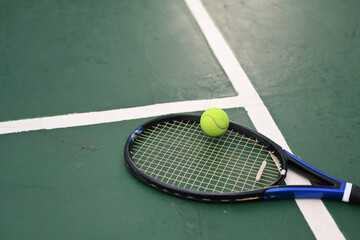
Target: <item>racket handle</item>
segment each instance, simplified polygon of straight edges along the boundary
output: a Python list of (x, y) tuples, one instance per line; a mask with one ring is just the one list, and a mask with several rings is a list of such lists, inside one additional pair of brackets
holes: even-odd
[(360, 204), (360, 187), (356, 185), (353, 184), (352, 187), (349, 200), (350, 203), (359, 204)]

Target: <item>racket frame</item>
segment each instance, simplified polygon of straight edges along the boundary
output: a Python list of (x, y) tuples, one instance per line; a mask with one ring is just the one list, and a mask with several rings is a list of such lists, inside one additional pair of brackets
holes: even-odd
[[(151, 187), (174, 196), (192, 200), (207, 202), (236, 202), (250, 200), (274, 200), (296, 198), (328, 198), (332, 199), (343, 200), (345, 190), (350, 186), (349, 184), (327, 175), (302, 161), (300, 159), (283, 149), (269, 138), (245, 126), (230, 121), (229, 128), (244, 134), (247, 136), (257, 140), (262, 144), (271, 150), (271, 151), (278, 159), (282, 168), (277, 179), (268, 186), (264, 188), (241, 192), (226, 192), (220, 193), (196, 191), (178, 187), (162, 182), (141, 171), (134, 163), (131, 158), (131, 147), (134, 143), (139, 135), (147, 129), (158, 124), (171, 121), (187, 121), (200, 123), (200, 115), (188, 114), (171, 114), (153, 119), (145, 123), (136, 129), (129, 137), (126, 142), (124, 152), (125, 162), (127, 167), (134, 176), (144, 183)], [(300, 172), (311, 180), (321, 184), (321, 186), (303, 185), (280, 185), (284, 180), (289, 166), (292, 170)]]
[(309, 179), (322, 185), (323, 186), (303, 185), (294, 185), (276, 186), (272, 188), (265, 191), (264, 195), (264, 199), (267, 200), (293, 199), (296, 198), (324, 198), (328, 199), (341, 200), (347, 202), (350, 200), (344, 195), (346, 187), (352, 185), (349, 183), (347, 183), (335, 178), (328, 175), (320, 171), (299, 159), (299, 158), (289, 152), (285, 150), (284, 151), (287, 156), (286, 160), (290, 169), (301, 174)]

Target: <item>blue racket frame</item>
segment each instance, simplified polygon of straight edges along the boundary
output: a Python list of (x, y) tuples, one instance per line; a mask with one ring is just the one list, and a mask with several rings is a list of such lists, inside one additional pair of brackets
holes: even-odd
[(289, 152), (284, 150), (288, 157), (288, 161), (294, 163), (299, 166), (299, 165), (317, 175), (323, 178), (325, 177), (332, 186), (326, 187), (315, 187), (310, 185), (308, 186), (280, 186), (266, 190), (264, 194), (264, 200), (278, 200), (282, 199), (305, 198), (322, 198), (338, 200), (343, 200), (344, 195), (347, 183), (345, 182), (330, 176), (318, 170), (306, 163), (301, 160)]
[[(316, 169), (282, 148), (270, 139), (254, 130), (236, 123), (230, 122), (229, 128), (256, 139), (264, 145), (268, 147), (278, 159), (282, 168), (277, 179), (267, 187), (250, 191), (225, 193), (207, 192), (196, 191), (178, 187), (165, 183), (153, 178), (136, 167), (132, 159), (130, 152), (131, 147), (134, 143), (139, 135), (143, 133), (145, 129), (163, 122), (179, 120), (186, 120), (192, 122), (200, 122), (200, 115), (184, 114), (173, 114), (159, 117), (151, 120), (136, 129), (129, 137), (125, 145), (124, 152), (125, 161), (126, 165), (132, 174), (141, 181), (153, 188), (174, 196), (196, 201), (225, 203), (246, 201), (251, 200), (273, 200), (303, 198), (315, 198), (340, 200), (351, 203), (360, 204), (360, 187), (351, 183), (342, 181), (328, 175)], [(286, 176), (288, 168), (298, 172), (316, 184), (314, 185), (281, 185)]]

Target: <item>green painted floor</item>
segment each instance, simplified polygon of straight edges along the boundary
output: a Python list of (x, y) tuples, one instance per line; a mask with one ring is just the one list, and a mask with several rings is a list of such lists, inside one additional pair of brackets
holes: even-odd
[[(235, 91), (210, 49), (194, 19), (183, 1), (38, 1), (2, 0), (0, 6), (0, 121), (82, 112), (97, 111), (178, 101), (236, 96)], [(313, 235), (294, 201), (264, 202), (225, 205), (200, 203), (174, 198), (149, 188), (138, 181), (128, 172), (123, 162), (123, 147), (129, 133), (146, 119), (90, 126), (0, 135), (0, 239), (224, 239), (314, 239)], [(234, 52), (292, 149), (305, 161), (333, 176), (360, 184), (360, 150), (359, 146), (360, 132), (360, 28), (360, 1), (289, 1), (271, 0), (266, 2), (225, 0), (202, 0), (205, 6)], [(346, 238), (357, 239), (360, 234), (360, 207), (333, 201), (324, 202)], [(231, 120), (253, 127), (243, 108), (227, 110)]]
[[(1, 188), (0, 207), (0, 232), (4, 239), (170, 239), (208, 239), (220, 239), (225, 235), (230, 237), (251, 236), (257, 239), (263, 239), (263, 234), (285, 240), (282, 230), (284, 226), (294, 229), (288, 236), (294, 239), (312, 238), (312, 234), (297, 208), (294, 201), (238, 204), (225, 205), (200, 203), (174, 198), (152, 189), (139, 182), (128, 172), (123, 161), (123, 148), (127, 134), (145, 120), (141, 119), (110, 124), (44, 131), (39, 131), (1, 136), (0, 145), (7, 148), (1, 150), (0, 175)], [(243, 109), (236, 109), (228, 111), (231, 118), (252, 125)], [(258, 230), (259, 226), (264, 227), (264, 233)]]
[[(359, 105), (360, 101), (360, 1), (354, 1), (267, 1), (261, 4), (256, 1), (247, 1), (241, 2), (226, 0), (221, 2), (210, 0), (204, 0), (205, 5), (231, 46), (245, 71), (265, 103), (293, 152), (297, 153), (303, 160), (332, 176), (356, 183), (360, 183), (360, 109)], [(359, 238), (360, 208), (332, 201), (325, 201), (326, 206), (346, 237), (353, 239)]]
[(79, 112), (97, 111), (127, 107), (140, 106), (153, 103), (234, 96), (235, 92), (223, 71), (216, 61), (190, 13), (183, 1), (153, 1), (146, 4), (141, 1), (97, 1), (82, 0), (78, 1), (39, 1), (0, 1), (0, 28), (2, 33), (0, 37), (0, 121)]

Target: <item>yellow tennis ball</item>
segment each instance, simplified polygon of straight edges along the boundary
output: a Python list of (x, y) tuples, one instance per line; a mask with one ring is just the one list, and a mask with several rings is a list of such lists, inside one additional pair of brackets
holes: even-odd
[(210, 108), (203, 113), (200, 120), (200, 124), (203, 131), (208, 135), (214, 137), (219, 136), (226, 132), (228, 128), (229, 124), (229, 118), (225, 111), (219, 108)]

